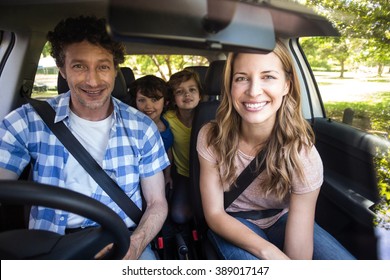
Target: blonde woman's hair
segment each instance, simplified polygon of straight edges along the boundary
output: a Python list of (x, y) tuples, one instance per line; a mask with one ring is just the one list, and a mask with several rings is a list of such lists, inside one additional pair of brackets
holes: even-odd
[[(284, 96), (281, 106), (277, 112), (276, 121), (270, 137), (263, 148), (266, 149), (265, 162), (266, 160), (266, 167), (265, 171), (267, 175), (263, 181), (265, 194), (274, 194), (280, 201), (287, 195), (290, 189), (293, 172), (297, 172), (300, 179), (305, 180), (299, 158), (299, 153), (304, 146), (311, 147), (314, 143), (314, 134), (309, 124), (303, 117), (301, 107), (301, 96), (297, 74), (288, 50), (280, 40), (277, 40), (276, 46), (273, 51), (281, 61), (287, 80), (290, 81), (290, 88), (288, 94)], [(225, 186), (225, 191), (229, 190), (238, 175), (237, 173), (234, 159), (237, 155), (241, 123), (241, 117), (233, 107), (231, 93), (231, 87), (233, 66), (238, 53), (231, 53), (228, 57), (224, 71), (224, 79), (221, 103), (217, 111), (215, 122), (212, 122), (210, 131), (207, 140), (208, 145), (214, 149), (217, 156), (218, 168), (220, 171), (221, 183)], [(259, 167), (261, 163), (257, 162), (257, 166)]]

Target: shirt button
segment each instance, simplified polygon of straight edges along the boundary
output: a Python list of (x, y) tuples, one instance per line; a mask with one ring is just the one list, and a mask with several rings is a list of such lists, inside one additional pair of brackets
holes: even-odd
[(64, 221), (65, 218), (62, 216), (61, 215), (60, 221)]

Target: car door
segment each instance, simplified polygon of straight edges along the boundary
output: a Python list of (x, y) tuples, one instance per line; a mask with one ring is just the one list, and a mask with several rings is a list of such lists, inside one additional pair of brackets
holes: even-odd
[[(378, 224), (380, 212), (387, 211), (381, 203), (384, 198), (378, 187), (383, 180), (388, 180), (388, 178), (381, 178), (380, 171), (389, 167), (382, 163), (388, 161), (389, 142), (388, 138), (375, 135), (346, 123), (352, 108), (344, 108), (344, 122), (327, 115), (326, 107), (328, 104), (322, 100), (326, 88), (318, 85), (318, 77), (311, 68), (297, 39), (290, 42), (293, 55), (297, 58), (297, 62), (302, 75), (303, 97), (306, 101), (304, 110), (306, 117), (313, 127), (316, 137), (316, 146), (323, 160), (324, 172), (324, 181), (318, 201), (316, 213), (316, 221), (337, 239), (359, 259), (374, 259), (381, 258), (380, 253), (386, 250), (384, 237), (378, 236), (378, 232), (384, 227), (386, 223)], [(341, 90), (348, 91), (348, 85)], [(363, 102), (361, 106), (369, 104)]]

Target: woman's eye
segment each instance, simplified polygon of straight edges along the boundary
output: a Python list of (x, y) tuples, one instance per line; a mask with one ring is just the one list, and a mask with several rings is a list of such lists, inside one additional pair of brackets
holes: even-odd
[(245, 77), (239, 76), (240, 77), (236, 77), (235, 81), (238, 82), (249, 80)]

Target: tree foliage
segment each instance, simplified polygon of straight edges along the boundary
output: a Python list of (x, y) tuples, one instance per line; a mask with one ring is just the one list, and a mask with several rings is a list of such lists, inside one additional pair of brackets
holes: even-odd
[[(346, 0), (312, 0), (305, 1), (307, 6), (314, 8), (317, 12), (328, 18), (339, 31), (342, 36), (338, 39), (329, 39), (330, 48), (329, 45), (320, 46), (320, 50), (324, 49), (325, 53), (338, 61), (341, 67), (341, 76), (343, 71), (342, 66), (347, 60), (345, 56), (339, 56), (339, 51), (344, 51), (347, 57), (355, 61), (363, 61), (372, 66), (378, 66), (378, 75), (381, 75), (385, 64), (390, 62), (390, 30), (389, 26), (390, 14), (390, 0), (360, 0), (356, 1)], [(356, 38), (360, 38), (360, 40), (353, 40)]]
[(125, 61), (124, 65), (132, 68), (136, 76), (142, 76), (150, 74), (156, 75), (167, 81), (171, 75), (177, 71), (181, 70), (188, 66), (197, 65), (208, 65), (208, 61), (205, 57), (193, 56), (171, 55), (136, 55), (132, 56), (128, 56)]
[(349, 37), (355, 37), (369, 39), (373, 39), (384, 44), (390, 44), (390, 32), (389, 28), (390, 12), (390, 2), (387, 0), (359, 0), (355, 1), (347, 0), (309, 0), (306, 4), (315, 8), (319, 12), (325, 15), (338, 29), (342, 35)]
[(378, 227), (382, 227), (390, 231), (390, 148), (386, 151), (382, 151), (378, 150), (375, 159), (375, 163), (377, 171), (378, 182), (379, 192), (380, 197), (379, 201), (374, 208), (374, 210), (376, 213), (375, 219), (375, 223)]
[(301, 44), (310, 63), (313, 69), (324, 70), (329, 71), (336, 62), (340, 69), (340, 77), (343, 78), (346, 70), (346, 65), (351, 55), (350, 43), (348, 39), (344, 37), (316, 37), (308, 39), (306, 38), (301, 40)]
[(43, 50), (42, 51), (43, 56), (45, 57), (50, 56), (50, 54), (51, 48), (49, 43), (47, 42), (44, 46)]

